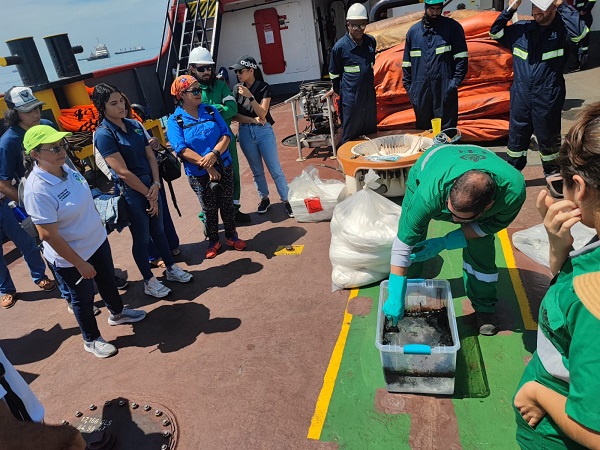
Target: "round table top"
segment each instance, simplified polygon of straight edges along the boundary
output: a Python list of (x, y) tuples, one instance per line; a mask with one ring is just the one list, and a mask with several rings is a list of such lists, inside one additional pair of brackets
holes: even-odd
[[(409, 167), (412, 167), (417, 160), (422, 154), (421, 152), (401, 158), (396, 161), (370, 161), (362, 156), (356, 156), (350, 150), (356, 145), (366, 141), (364, 138), (347, 142), (337, 149), (337, 157), (345, 174), (354, 177), (358, 170), (366, 170), (370, 169), (379, 170), (392, 170)], [(372, 139), (380, 137), (401, 134), (408, 134), (421, 135), (426, 137), (433, 138), (434, 134), (430, 131), (416, 130), (395, 130), (378, 132), (367, 137)]]

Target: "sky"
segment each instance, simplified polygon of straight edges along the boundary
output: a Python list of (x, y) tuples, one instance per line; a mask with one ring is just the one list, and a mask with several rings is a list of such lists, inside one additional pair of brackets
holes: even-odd
[(139, 46), (158, 49), (160, 45), (168, 0), (30, 0), (2, 1), (2, 19), (0, 27), (0, 56), (10, 56), (5, 40), (33, 36), (43, 61), (49, 61), (48, 53), (43, 37), (57, 34), (68, 33), (71, 45), (81, 45), (84, 49), (83, 54), (77, 57), (87, 56), (99, 41), (106, 44), (112, 53), (120, 48)]

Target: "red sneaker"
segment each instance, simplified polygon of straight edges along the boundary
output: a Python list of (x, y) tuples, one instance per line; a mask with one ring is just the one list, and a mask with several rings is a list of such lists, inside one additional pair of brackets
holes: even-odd
[(226, 243), (229, 247), (233, 247), (236, 251), (241, 251), (245, 249), (247, 245), (245, 241), (242, 240), (237, 237), (235, 237), (231, 239), (226, 239)]
[(211, 259), (216, 257), (221, 246), (220, 241), (219, 243), (218, 241), (213, 243), (211, 242), (208, 247), (206, 253), (206, 259)]

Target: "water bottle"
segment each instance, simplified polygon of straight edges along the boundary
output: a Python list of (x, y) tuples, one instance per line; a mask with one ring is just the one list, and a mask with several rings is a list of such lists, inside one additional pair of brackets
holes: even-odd
[(200, 222), (201, 233), (203, 234), (206, 239), (207, 236), (206, 229), (204, 212), (202, 210), (198, 215)]
[(12, 210), (15, 217), (19, 223), (21, 223), (26, 219), (27, 219), (28, 215), (23, 208), (22, 208), (14, 201), (10, 201), (8, 204), (9, 206)]

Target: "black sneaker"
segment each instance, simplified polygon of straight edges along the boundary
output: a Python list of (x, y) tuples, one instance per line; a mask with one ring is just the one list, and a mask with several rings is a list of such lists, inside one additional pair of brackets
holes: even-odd
[(125, 279), (118, 276), (115, 276), (115, 280), (117, 288), (120, 290), (121, 290), (125, 289), (128, 285), (128, 281)]
[(288, 200), (284, 204), (286, 211), (289, 217), (291, 218), (295, 217), (291, 206)]
[(477, 325), (478, 329), (480, 335), (488, 336), (492, 336), (498, 333), (498, 326), (496, 314), (494, 313), (476, 312)]
[(265, 214), (270, 206), (270, 201), (268, 197), (262, 199), (258, 206), (257, 212), (260, 214)]
[(235, 221), (238, 223), (249, 223), (251, 222), (251, 218), (249, 214), (244, 213), (239, 210), (237, 210), (235, 216)]

